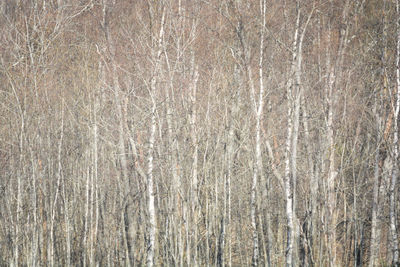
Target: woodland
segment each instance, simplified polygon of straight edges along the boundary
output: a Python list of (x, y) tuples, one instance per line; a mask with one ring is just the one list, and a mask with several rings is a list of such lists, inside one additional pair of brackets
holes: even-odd
[(400, 0), (1, 0), (0, 5), (0, 266), (370, 266), (399, 266), (399, 122), (400, 100)]

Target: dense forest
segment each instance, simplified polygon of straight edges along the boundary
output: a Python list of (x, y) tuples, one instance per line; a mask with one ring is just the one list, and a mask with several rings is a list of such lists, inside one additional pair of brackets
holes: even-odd
[(400, 48), (400, 0), (33, 0), (1, 0), (0, 5), (0, 266), (350, 266), (399, 266), (399, 174)]

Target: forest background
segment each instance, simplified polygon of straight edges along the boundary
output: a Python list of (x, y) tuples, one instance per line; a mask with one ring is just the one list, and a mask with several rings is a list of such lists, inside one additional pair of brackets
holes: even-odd
[(234, 0), (139, 0), (2, 0), (0, 6), (0, 266), (7, 266), (310, 266), (399, 266), (398, 120), (400, 107), (400, 23), (399, 0), (264, 0), (256, 1)]

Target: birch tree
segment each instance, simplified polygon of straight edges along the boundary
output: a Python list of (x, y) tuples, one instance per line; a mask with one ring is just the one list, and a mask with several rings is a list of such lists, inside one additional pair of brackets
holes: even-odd
[(399, 130), (398, 123), (398, 119), (400, 108), (400, 5), (399, 1), (396, 1), (396, 13), (397, 17), (396, 28), (397, 32), (396, 63), (396, 100), (395, 104), (392, 108), (394, 109), (394, 114), (393, 118), (394, 122), (393, 127), (393, 164), (392, 175), (390, 183), (389, 194), (390, 202), (389, 206), (390, 226), (391, 243), (392, 255), (392, 263), (395, 267), (399, 265), (399, 250), (397, 229), (396, 206), (396, 188), (398, 176), (398, 160), (399, 156), (398, 139), (398, 134)]
[[(158, 76), (160, 73), (160, 64), (162, 49), (162, 41), (164, 33), (165, 7), (162, 7), (162, 17), (161, 17), (159, 34), (155, 43), (156, 45), (152, 53), (152, 59), (155, 65), (150, 83), (149, 93), (151, 101), (151, 108), (149, 136), (149, 142), (147, 154), (147, 162), (148, 166), (147, 171), (147, 209), (149, 221), (148, 224), (148, 235), (149, 241), (148, 241), (146, 265), (152, 267), (155, 263), (156, 237), (157, 220), (156, 215), (154, 199), (154, 193), (153, 162), (153, 157), (156, 128), (157, 90), (156, 86), (158, 85)], [(150, 15), (152, 11), (150, 6)], [(151, 20), (156, 19), (153, 16)]]

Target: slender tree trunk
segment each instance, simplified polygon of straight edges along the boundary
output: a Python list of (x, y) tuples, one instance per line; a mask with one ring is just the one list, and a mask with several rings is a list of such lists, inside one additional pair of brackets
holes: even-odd
[[(297, 85), (296, 87), (294, 76), (296, 72), (298, 52), (298, 37), (300, 18), (300, 10), (297, 2), (297, 17), (293, 42), (292, 62), (287, 84), (287, 93), (288, 103), (287, 116), (288, 120), (287, 127), (286, 148), (285, 153), (285, 192), (286, 206), (287, 228), (286, 266), (291, 267), (295, 264), (293, 254), (297, 233), (295, 228), (295, 224), (294, 195), (295, 188), (294, 177), (296, 173), (293, 168), (296, 167), (296, 155), (294, 150), (297, 150), (297, 144), (293, 144), (297, 141), (297, 132), (294, 126), (298, 126), (298, 119), (294, 116), (299, 115), (299, 106), (296, 107), (297, 98), (296, 93)], [(295, 122), (296, 125), (292, 124)]]
[[(88, 237), (89, 217), (89, 206), (90, 202), (89, 195), (89, 176), (90, 170), (89, 172), (89, 167), (87, 167), (86, 174), (86, 178), (85, 207), (84, 227), (83, 236), (83, 240), (82, 247), (83, 245), (82, 260), (82, 264), (84, 267), (87, 266), (87, 249), (86, 251)], [(86, 164), (88, 160), (88, 156), (86, 151), (85, 154), (85, 158)], [(89, 164), (86, 165), (89, 166)]]
[(197, 125), (196, 102), (198, 74), (197, 68), (194, 62), (194, 57), (192, 60), (192, 79), (191, 106), (191, 114), (190, 118), (191, 128), (191, 136), (193, 144), (193, 151), (192, 174), (192, 182), (191, 186), (193, 191), (192, 192), (192, 212), (193, 216), (192, 229), (194, 235), (193, 240), (194, 248), (193, 263), (193, 267), (198, 265), (197, 253), (198, 249), (198, 231), (199, 209), (199, 205), (198, 170), (198, 151), (199, 147), (197, 135)]
[[(153, 266), (154, 264), (155, 241), (156, 227), (156, 221), (154, 197), (153, 188), (154, 184), (153, 179), (153, 153), (155, 136), (156, 126), (156, 117), (155, 119), (156, 106), (155, 99), (152, 100), (151, 117), (150, 133), (149, 142), (148, 155), (147, 162), (148, 160), (147, 183), (147, 196), (148, 200), (147, 206), (149, 219), (148, 234), (148, 238), (147, 259), (146, 263), (148, 267)], [(152, 93), (155, 93), (155, 79), (152, 83)], [(154, 98), (154, 96), (151, 97)]]
[(41, 167), (36, 165), (39, 165), (38, 159), (35, 158), (34, 154), (32, 149), (30, 149), (31, 158), (32, 172), (32, 190), (33, 190), (31, 199), (32, 203), (33, 211), (33, 237), (31, 243), (32, 248), (31, 251), (31, 260), (30, 264), (33, 266), (37, 266), (38, 240), (38, 230), (37, 197), (37, 177), (38, 171), (37, 169)]
[(156, 112), (157, 104), (156, 100), (157, 88), (156, 89), (158, 76), (161, 72), (160, 71), (160, 58), (162, 50), (162, 42), (164, 31), (165, 7), (162, 14), (160, 30), (158, 38), (158, 49), (154, 57), (154, 62), (156, 62), (153, 76), (151, 80), (150, 88), (151, 108), (151, 116), (149, 138), (148, 152), (147, 157), (148, 166), (147, 173), (147, 209), (149, 222), (148, 223), (148, 237), (147, 254), (146, 265), (150, 267), (156, 264), (155, 259), (156, 231), (157, 226), (155, 208), (153, 186), (154, 188), (153, 167), (153, 157), (155, 137), (156, 125)]
[(300, 95), (301, 93), (298, 87), (295, 93), (294, 106), (294, 111), (293, 116), (294, 118), (293, 125), (292, 146), (290, 158), (291, 164), (292, 179), (293, 205), (292, 203), (293, 215), (294, 229), (293, 236), (294, 250), (293, 263), (294, 267), (298, 265), (299, 257), (299, 249), (300, 227), (300, 223), (299, 219), (296, 214), (297, 199), (296, 195), (297, 181), (297, 148), (299, 128), (300, 116)]
[[(90, 257), (92, 265), (96, 264), (95, 256), (96, 254), (97, 236), (98, 214), (98, 201), (97, 197), (98, 195), (97, 191), (98, 179), (98, 126), (97, 124), (98, 94), (94, 92), (93, 99), (93, 125), (92, 129), (93, 133), (93, 173), (91, 193), (92, 195), (91, 199), (94, 206), (92, 209), (91, 220), (94, 219), (93, 232), (91, 235), (92, 240), (91, 242)], [(92, 214), (95, 212), (95, 215)]]
[(396, 199), (397, 195), (396, 192), (398, 176), (398, 170), (399, 148), (398, 142), (399, 140), (398, 133), (399, 129), (398, 124), (398, 120), (400, 108), (400, 5), (399, 0), (396, 1), (397, 29), (397, 34), (396, 69), (396, 83), (397, 87), (396, 96), (396, 100), (394, 108), (394, 122), (393, 127), (394, 131), (393, 140), (393, 163), (392, 174), (389, 191), (389, 196), (390, 200), (389, 206), (390, 228), (391, 241), (392, 251), (392, 262), (393, 266), (399, 266), (399, 249), (397, 228), (396, 207)]
[(376, 121), (376, 144), (375, 161), (373, 181), (372, 204), (371, 233), (370, 242), (370, 246), (369, 267), (377, 266), (378, 262), (377, 260), (379, 252), (380, 231), (378, 226), (380, 223), (380, 215), (381, 211), (380, 200), (380, 188), (381, 184), (380, 171), (384, 160), (381, 156), (382, 141), (381, 130), (381, 125), (382, 121), (381, 116), (378, 109), (379, 105), (378, 101), (378, 97), (379, 96), (375, 95), (375, 103), (374, 110)]
[[(14, 266), (19, 266), (19, 245), (20, 227), (19, 229), (20, 214), (22, 211), (21, 207), (22, 203), (22, 195), (21, 197), (22, 191), (22, 172), (17, 172), (17, 189), (16, 210), (15, 227), (15, 231), (14, 258)], [(25, 128), (24, 121), (24, 117), (22, 111), (21, 112), (21, 124), (19, 146), (20, 151), (19, 164), (20, 168), (22, 168), (23, 160), (23, 152), (24, 141), (23, 143), (24, 137), (24, 132)]]
[(66, 252), (65, 250), (66, 256), (66, 264), (67, 266), (71, 266), (71, 228), (70, 223), (71, 225), (69, 214), (69, 209), (70, 205), (69, 204), (71, 200), (71, 196), (67, 195), (66, 188), (66, 182), (65, 178), (64, 178), (62, 186), (62, 190), (64, 199), (64, 217), (65, 229), (66, 241), (65, 239), (66, 245)]
[(286, 206), (287, 228), (287, 235), (286, 258), (286, 267), (292, 267), (293, 253), (293, 232), (294, 228), (293, 215), (293, 192), (291, 180), (290, 163), (290, 155), (292, 144), (292, 106), (290, 103), (288, 106), (288, 112), (287, 135), (285, 157), (285, 194)]

